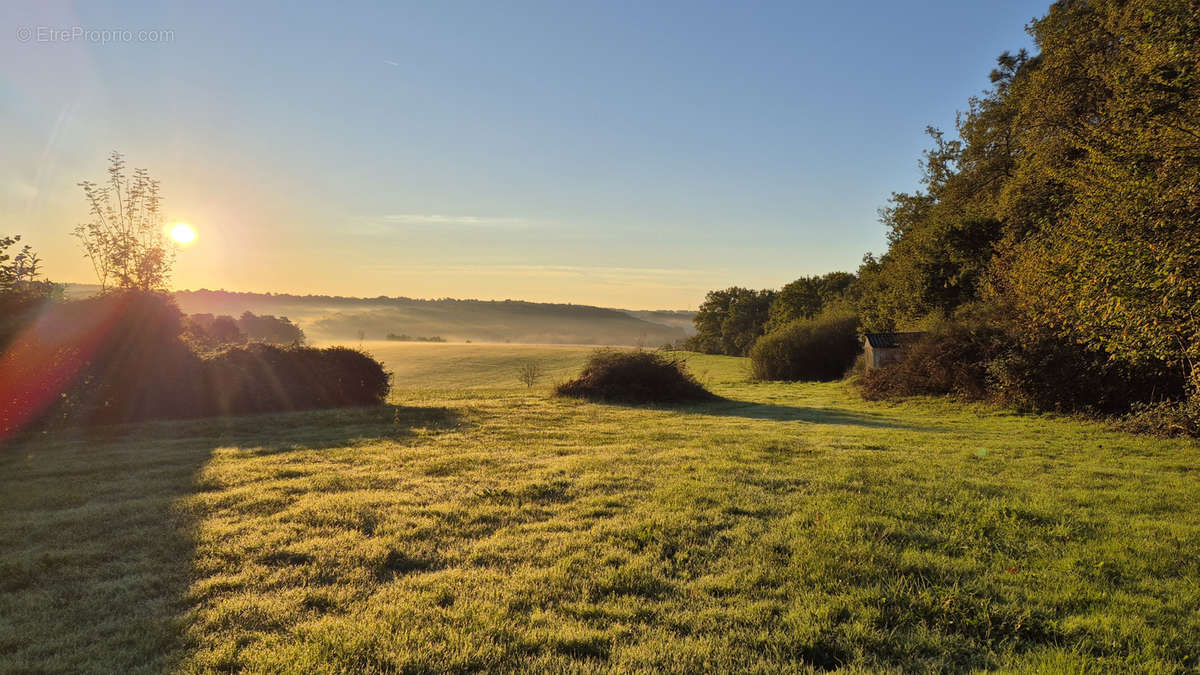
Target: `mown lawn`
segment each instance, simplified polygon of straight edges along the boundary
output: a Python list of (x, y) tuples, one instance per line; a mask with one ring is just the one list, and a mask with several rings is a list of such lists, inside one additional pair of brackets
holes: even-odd
[[(601, 405), (549, 398), (549, 380), (529, 391), (482, 346), (418, 345), (382, 355), (399, 372), (392, 404), (383, 408), (146, 425), (85, 437), (64, 433), (27, 438), (0, 450), (0, 672), (257, 671), (261, 672), (632, 671), (952, 671), (994, 669), (1036, 672), (1189, 671), (1200, 667), (1200, 451), (1195, 442), (1154, 440), (1109, 432), (1101, 425), (927, 400), (896, 405), (864, 403), (844, 384), (748, 384), (741, 359), (691, 356), (693, 366), (726, 401), (671, 410)], [(552, 360), (554, 373), (581, 361), (587, 349), (504, 347), (512, 357)], [(441, 369), (454, 372), (450, 388), (439, 388)]]

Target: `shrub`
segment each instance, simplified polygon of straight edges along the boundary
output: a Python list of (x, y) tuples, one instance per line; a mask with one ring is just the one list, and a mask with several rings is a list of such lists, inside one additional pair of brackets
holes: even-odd
[(853, 315), (835, 315), (793, 321), (759, 339), (750, 351), (752, 377), (759, 380), (826, 381), (839, 379), (850, 369), (860, 351), (860, 344), (857, 332), (859, 319)]
[(52, 418), (59, 423), (83, 425), (110, 424), (165, 417), (190, 416), (204, 392), (200, 383), (200, 360), (181, 339), (183, 328), (182, 315), (172, 299), (165, 293), (121, 291), (58, 305), (39, 325), (36, 342), (54, 352), (44, 354), (53, 361), (64, 379), (57, 384), (64, 390)]
[(1024, 333), (1012, 337), (988, 366), (990, 396), (998, 402), (1022, 409), (1065, 412), (1122, 413), (1141, 403), (1166, 399), (1182, 399), (1186, 393), (1186, 379), (1182, 371), (1156, 361), (1134, 364), (1119, 360), (1103, 352), (1088, 349), (1077, 343), (1051, 334)]
[(203, 362), (204, 388), (208, 393), (208, 414), (235, 414), (382, 404), (389, 390), (390, 376), (379, 363), (364, 353), (348, 348), (281, 347), (257, 343), (229, 348), (209, 355)]
[(540, 378), (542, 374), (542, 367), (540, 363), (534, 360), (529, 360), (522, 363), (518, 368), (518, 379), (529, 388), (532, 388)]
[(0, 351), (2, 351), (37, 319), (39, 315), (52, 301), (48, 293), (11, 291), (0, 291)]
[(715, 398), (691, 375), (683, 361), (672, 359), (659, 352), (639, 350), (635, 351), (597, 350), (591, 356), (578, 378), (560, 385), (556, 389), (556, 395), (583, 398), (596, 401), (631, 403), (668, 403), (709, 400)]
[(1182, 372), (1154, 362), (1137, 365), (1122, 362), (1056, 335), (987, 322), (945, 323), (933, 327), (906, 350), (900, 362), (867, 372), (857, 381), (865, 398), (872, 399), (918, 395), (951, 395), (970, 400), (986, 399), (1021, 409), (1043, 411), (1107, 413), (1125, 412), (1138, 402), (1184, 397), (1185, 379)]
[(1126, 431), (1165, 437), (1187, 436), (1200, 437), (1200, 397), (1194, 396), (1185, 401), (1173, 402), (1167, 401), (1135, 404), (1130, 412), (1118, 421), (1118, 428)]
[(918, 395), (952, 395), (968, 399), (981, 399), (987, 395), (987, 366), (999, 343), (1000, 332), (986, 326), (946, 323), (935, 327), (906, 348), (901, 359), (897, 363), (867, 371), (857, 382), (864, 397), (871, 400)]

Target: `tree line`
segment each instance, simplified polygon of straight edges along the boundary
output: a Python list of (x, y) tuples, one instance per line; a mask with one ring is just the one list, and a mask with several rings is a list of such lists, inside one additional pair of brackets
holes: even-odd
[[(835, 302), (855, 313), (865, 331), (924, 330), (944, 347), (925, 350), (927, 369), (950, 368), (948, 352), (971, 372), (978, 394), (1000, 394), (1029, 408), (1118, 410), (1188, 397), (1194, 415), (1200, 378), (1200, 16), (1191, 0), (1062, 0), (1029, 26), (1037, 52), (1002, 53), (990, 75), (991, 88), (967, 101), (952, 136), (929, 127), (931, 143), (922, 160), (923, 178), (920, 190), (893, 194), (880, 216), (888, 231), (888, 247), (881, 255), (866, 254), (856, 274), (808, 277), (775, 292), (734, 288), (710, 293), (696, 318), (696, 350), (746, 355), (756, 341), (788, 318), (814, 316)], [(823, 293), (819, 282), (829, 276), (845, 285)], [(877, 378), (880, 391), (913, 389)], [(925, 387), (962, 394), (946, 382)]]
[(305, 343), (305, 333), (286, 317), (276, 317), (272, 315), (256, 315), (246, 310), (237, 320), (229, 315), (215, 315), (208, 313), (187, 314), (184, 319), (184, 337), (201, 348), (217, 347), (252, 342), (285, 345), (300, 345)]

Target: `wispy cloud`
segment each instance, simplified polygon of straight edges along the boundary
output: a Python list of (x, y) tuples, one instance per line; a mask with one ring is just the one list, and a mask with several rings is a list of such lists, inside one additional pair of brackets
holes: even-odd
[(396, 66), (397, 68), (401, 64), (397, 62), (392, 60), (385, 59), (383, 62), (384, 63), (391, 66)]
[(6, 196), (10, 196), (15, 201), (24, 201), (31, 200), (37, 197), (39, 193), (38, 188), (32, 183), (21, 178), (13, 178), (3, 183), (3, 192)]
[(472, 227), (524, 228), (529, 226), (529, 222), (518, 218), (462, 215), (456, 216), (436, 214), (391, 214), (383, 216), (383, 220), (389, 223), (423, 225), (438, 225)]
[(426, 214), (389, 214), (385, 215), (350, 217), (343, 223), (347, 230), (358, 235), (374, 237), (387, 237), (406, 230), (419, 229), (432, 230), (522, 230), (535, 228), (534, 222), (522, 218), (462, 215)]

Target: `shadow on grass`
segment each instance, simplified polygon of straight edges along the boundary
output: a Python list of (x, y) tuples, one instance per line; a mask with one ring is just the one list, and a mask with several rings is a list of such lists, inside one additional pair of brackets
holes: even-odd
[(216, 448), (238, 446), (257, 453), (330, 448), (409, 437), (418, 429), (454, 427), (459, 420), (444, 408), (417, 408), (386, 406), (172, 422), (27, 434), (0, 450), (0, 627), (0, 670), (23, 672), (160, 672), (173, 669), (185, 653), (191, 562), (199, 515), (180, 505), (197, 490), (197, 478)]
[(882, 415), (831, 408), (818, 408), (749, 402), (718, 397), (710, 401), (645, 404), (606, 400), (589, 400), (593, 403), (632, 408), (662, 410), (719, 417), (737, 417), (751, 419), (777, 421), (800, 421), (818, 424), (855, 426), (929, 432), (941, 430), (935, 427), (916, 425), (895, 418)]
[(817, 424), (846, 425), (919, 431), (935, 431), (936, 429), (912, 424), (888, 416), (830, 408), (816, 408), (759, 403), (726, 399), (722, 399), (715, 402), (686, 408), (690, 412), (714, 416), (781, 421), (803, 421)]
[(216, 447), (233, 445), (256, 450), (258, 454), (310, 449), (317, 450), (388, 440), (397, 440), (412, 436), (416, 429), (446, 429), (458, 426), (460, 421), (456, 411), (441, 407), (414, 407), (386, 404), (378, 406), (339, 408), (239, 416), (157, 421), (131, 425), (118, 425), (80, 430), (78, 435), (92, 441), (131, 441), (170, 440), (206, 441)]
[(441, 407), (411, 407), (386, 404), (367, 408), (344, 408), (220, 420), (216, 437), (224, 445), (237, 445), (256, 454), (265, 454), (302, 450), (317, 450), (343, 447), (389, 440), (399, 440), (413, 436), (417, 429), (450, 429), (460, 425), (460, 418), (455, 411)]
[(838, 408), (815, 408), (799, 406), (785, 406), (727, 399), (718, 397), (712, 400), (698, 401), (660, 402), (656, 404), (633, 404), (623, 401), (579, 399), (601, 405), (701, 414), (714, 417), (738, 417), (748, 419), (766, 419), (775, 422), (808, 422), (814, 424), (832, 424), (860, 426), (877, 429), (895, 429), (909, 431), (941, 431), (933, 426), (923, 426), (908, 423), (903, 420), (871, 413), (849, 411)]

